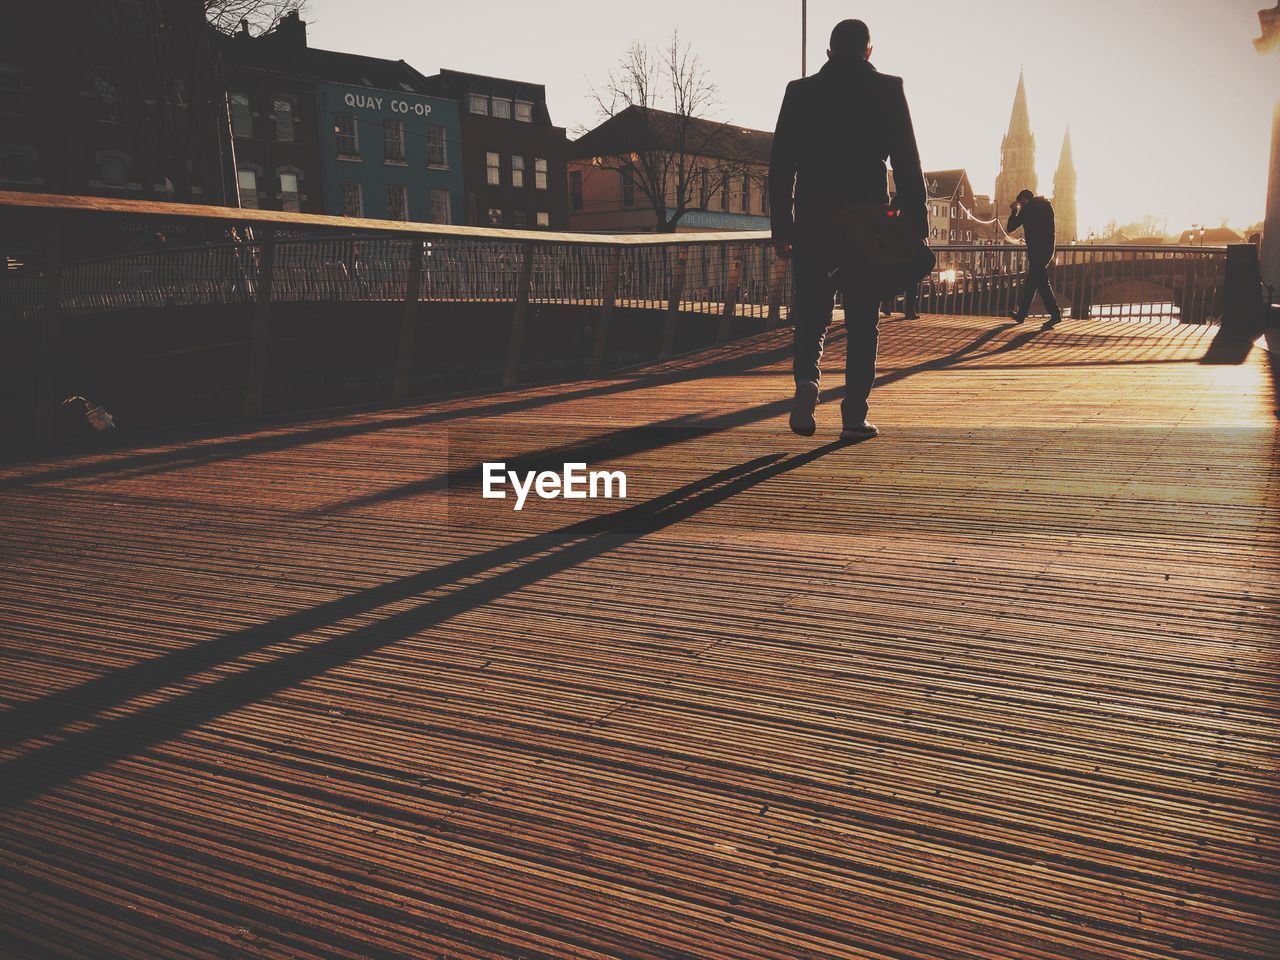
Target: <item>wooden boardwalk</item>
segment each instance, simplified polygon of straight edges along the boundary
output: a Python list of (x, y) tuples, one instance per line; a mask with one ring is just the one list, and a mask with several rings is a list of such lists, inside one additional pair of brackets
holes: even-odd
[[(814, 441), (786, 433), (786, 338), (782, 332), (615, 379), (385, 410), (0, 468), (1, 701), (0, 956), (30, 958), (872, 958), (876, 960), (1213, 958), (1273, 960), (1280, 955), (1280, 496), (1275, 375), (1267, 353), (1213, 341), (1214, 329), (1085, 321), (1044, 333), (985, 318), (886, 322), (874, 416), (886, 436), (855, 448), (831, 445), (838, 407), (824, 403)], [(479, 496), (479, 463), (491, 459), (528, 469), (579, 460), (628, 472), (628, 500), (531, 501), (523, 511)], [(839, 395), (840, 336), (829, 349), (826, 399)]]

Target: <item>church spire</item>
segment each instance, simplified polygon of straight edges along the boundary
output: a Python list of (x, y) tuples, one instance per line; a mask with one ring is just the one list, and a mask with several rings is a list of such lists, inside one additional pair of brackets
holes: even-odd
[(1028, 102), (1024, 76), (1021, 70), (1010, 119), (1009, 129), (1001, 143), (1001, 165), (994, 192), (997, 215), (1004, 216), (1010, 204), (1021, 190), (1028, 189), (1034, 193), (1037, 189), (1037, 180), (1035, 158), (1035, 138), (1031, 131)]
[(1054, 179), (1054, 199), (1057, 239), (1057, 243), (1072, 243), (1078, 239), (1076, 192), (1077, 192), (1077, 176), (1074, 164), (1070, 133), (1068, 126), (1064, 138), (1059, 163)]
[(1024, 73), (1020, 70), (1019, 78), (1010, 120), (1007, 137), (1011, 139), (1032, 138), (1027, 98), (1026, 94)]
[(1071, 139), (1070, 126), (1068, 126), (1063, 141), (1058, 168), (1059, 176), (1066, 172), (1073, 176), (1075, 172)]

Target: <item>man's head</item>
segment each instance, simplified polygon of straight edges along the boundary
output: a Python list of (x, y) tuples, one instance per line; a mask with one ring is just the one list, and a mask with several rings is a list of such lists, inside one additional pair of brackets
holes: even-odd
[(1016, 198), (1016, 202), (1024, 205), (1033, 199), (1034, 199), (1034, 195), (1032, 191), (1028, 189), (1024, 189), (1018, 193)]
[(872, 51), (869, 29), (863, 21), (855, 19), (847, 19), (838, 23), (833, 29), (830, 39), (828, 53), (828, 57), (846, 57), (869, 58)]

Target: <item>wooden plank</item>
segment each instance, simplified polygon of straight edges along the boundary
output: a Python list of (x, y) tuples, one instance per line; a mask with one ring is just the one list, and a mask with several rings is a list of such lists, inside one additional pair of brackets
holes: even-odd
[(276, 250), (274, 227), (266, 225), (256, 228), (253, 245), (258, 248), (258, 267), (255, 281), (256, 285), (244, 409), (246, 418), (253, 419), (261, 416), (263, 409), (263, 396), (269, 353), (270, 331), (270, 314)]
[(677, 255), (671, 272), (670, 289), (658, 359), (663, 362), (670, 357), (673, 351), (676, 331), (678, 325), (687, 269), (688, 251), (682, 250)]
[(780, 322), (782, 301), (784, 296), (789, 261), (775, 255), (773, 259), (769, 293), (767, 324), (766, 328), (770, 330), (776, 329)]
[(61, 325), (61, 309), (63, 253), (62, 247), (65, 233), (66, 215), (56, 211), (48, 214), (45, 223), (43, 303), (40, 312), (40, 329), (34, 402), (34, 420), (37, 434), (46, 434), (59, 403), (54, 389), (59, 380), (59, 341)]
[(622, 252), (620, 248), (615, 248), (609, 251), (604, 274), (604, 285), (601, 302), (596, 319), (591, 371), (591, 376), (599, 376), (605, 368), (610, 323), (616, 303), (620, 274)]
[(516, 299), (513, 314), (503, 381), (505, 387), (515, 386), (519, 379), (519, 370), (522, 356), (526, 319), (536, 248), (534, 244), (526, 242), (523, 246), (521, 264), (517, 285)]
[[(836, 403), (819, 406), (820, 436), (798, 441), (786, 431), (789, 332), (781, 330), (591, 384), (550, 385), (253, 428), (236, 437), (161, 437), (0, 468), (0, 603), (5, 612), (0, 847), (0, 942), (28, 956), (341, 957), (840, 958), (844, 960), (1272, 960), (1280, 928), (1274, 876), (1280, 859), (1274, 759), (1280, 743), (1274, 616), (1280, 597), (1280, 521), (1274, 508), (1277, 437), (1272, 359), (1258, 349), (1235, 365), (1201, 363), (1217, 331), (1175, 324), (1072, 321), (1033, 337), (990, 318), (938, 316), (884, 327), (873, 413), (885, 436), (857, 447), (835, 447)], [(479, 497), (478, 463), (493, 454), (519, 466), (575, 458), (629, 472), (627, 501), (537, 501), (519, 512)], [(845, 339), (835, 331), (823, 361), (828, 402), (840, 389)], [(643, 521), (591, 527), (591, 519), (643, 504)]]
[(405, 299), (401, 322), (392, 394), (393, 400), (399, 402), (408, 398), (410, 390), (414, 353), (414, 346), (418, 317), (424, 256), (424, 241), (414, 240), (409, 242)]
[(729, 263), (720, 321), (717, 332), (716, 345), (723, 345), (730, 339), (733, 321), (736, 317), (742, 271), (742, 250), (726, 251), (726, 255), (731, 257)]

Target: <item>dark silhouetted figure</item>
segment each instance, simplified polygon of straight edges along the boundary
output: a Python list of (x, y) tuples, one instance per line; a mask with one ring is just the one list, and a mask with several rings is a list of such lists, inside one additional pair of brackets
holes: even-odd
[(1052, 287), (1049, 271), (1055, 251), (1055, 216), (1052, 204), (1046, 197), (1034, 195), (1030, 190), (1023, 190), (1017, 196), (1012, 206), (1006, 229), (1010, 234), (1019, 227), (1023, 228), (1026, 245), (1027, 269), (1018, 306), (1010, 316), (1015, 322), (1022, 323), (1026, 318), (1034, 296), (1038, 292), (1051, 317), (1046, 326), (1053, 326), (1061, 321), (1062, 315)]
[(847, 336), (846, 395), (842, 405), (842, 439), (859, 440), (877, 436), (877, 428), (866, 421), (868, 399), (875, 377), (880, 292), (846, 270), (830, 271), (819, 239), (824, 213), (848, 204), (888, 204), (886, 157), (891, 160), (897, 187), (895, 205), (923, 240), (928, 232), (925, 186), (913, 127), (901, 78), (878, 73), (869, 61), (871, 50), (869, 30), (861, 20), (844, 20), (833, 29), (827, 62), (816, 75), (792, 81), (787, 88), (774, 135), (770, 172), (772, 238), (780, 257), (794, 256), (794, 375), (797, 387), (789, 425), (795, 433), (809, 437), (817, 431), (814, 412), (819, 392), (819, 366), (837, 288), (842, 292)]

